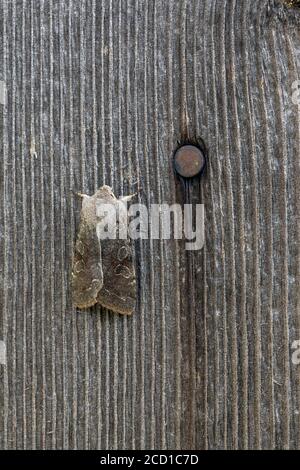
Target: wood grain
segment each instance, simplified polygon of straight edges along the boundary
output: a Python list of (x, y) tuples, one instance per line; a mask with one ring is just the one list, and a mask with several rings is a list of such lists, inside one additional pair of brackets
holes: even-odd
[[(300, 10), (285, 7), (279, 0), (147, 0), (0, 0), (0, 29), (1, 45), (0, 79), (6, 83), (7, 103), (0, 105), (1, 183), (0, 237), (1, 297), (0, 340), (6, 341), (7, 365), (0, 365), (1, 395), (0, 447), (4, 449), (175, 449), (300, 448), (300, 368), (291, 361), (293, 341), (300, 339), (300, 268), (299, 109), (292, 101), (292, 83), (299, 78)], [(143, 240), (135, 242), (138, 294), (137, 313), (128, 319), (97, 307), (80, 313), (72, 307), (70, 293), (71, 256), (81, 208), (72, 190), (91, 194), (103, 184), (110, 184), (118, 196), (138, 191), (140, 201), (146, 204), (183, 202), (183, 192), (172, 170), (172, 156), (179, 139), (202, 136), (209, 150), (208, 168), (201, 181), (192, 183), (191, 200), (205, 203), (206, 244), (202, 251), (186, 253), (183, 241)]]

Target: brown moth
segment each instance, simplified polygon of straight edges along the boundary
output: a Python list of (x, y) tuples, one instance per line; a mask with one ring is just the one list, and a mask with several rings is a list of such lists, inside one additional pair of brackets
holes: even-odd
[[(120, 239), (118, 235), (121, 229), (127, 230), (126, 202), (134, 196), (128, 196), (117, 200), (110, 186), (103, 186), (92, 196), (82, 194), (82, 205), (79, 229), (73, 255), (72, 278), (73, 304), (81, 310), (92, 306), (97, 303), (117, 313), (131, 315), (135, 307), (136, 293), (136, 285), (132, 243), (128, 238)], [(99, 206), (108, 204), (112, 205), (118, 213), (118, 232), (115, 239), (104, 239), (98, 234), (104, 222), (99, 214)]]

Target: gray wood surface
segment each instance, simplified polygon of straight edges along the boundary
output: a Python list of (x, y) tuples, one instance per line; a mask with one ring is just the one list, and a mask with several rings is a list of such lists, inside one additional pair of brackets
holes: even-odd
[[(7, 348), (7, 365), (0, 365), (0, 393), (1, 399), (0, 448), (95, 449), (144, 449), (300, 448), (300, 367), (291, 363), (292, 343), (300, 338), (300, 260), (299, 109), (292, 101), (292, 83), (299, 78), (299, 10), (287, 9), (277, 0), (62, 0), (0, 0), (1, 55), (0, 79), (6, 83), (7, 101), (0, 108), (1, 156), (0, 167), (1, 195), (0, 228), (1, 309), (0, 336)], [(206, 244), (204, 250), (187, 255), (182, 241), (137, 241), (138, 306), (133, 317), (122, 317), (97, 308), (81, 313), (72, 308), (70, 292), (70, 273), (72, 249), (79, 218), (80, 204), (71, 190), (91, 193), (104, 183), (111, 185), (118, 196), (139, 190), (139, 200), (147, 204), (183, 202), (181, 189), (172, 172), (172, 153), (187, 131), (190, 137), (201, 136), (209, 148), (209, 164), (203, 180), (193, 186), (194, 201), (205, 203)]]

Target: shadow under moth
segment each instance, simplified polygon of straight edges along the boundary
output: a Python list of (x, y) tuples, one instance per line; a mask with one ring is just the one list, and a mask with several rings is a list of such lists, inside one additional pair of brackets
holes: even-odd
[[(118, 235), (122, 229), (127, 235), (127, 209), (126, 202), (134, 196), (117, 199), (112, 190), (109, 186), (102, 186), (92, 197), (81, 193), (82, 201), (79, 229), (74, 249), (72, 268), (72, 292), (74, 305), (80, 309), (85, 309), (98, 304), (117, 313), (131, 315), (135, 307), (136, 295), (136, 284), (132, 241), (127, 237), (121, 240)], [(98, 216), (102, 207), (112, 207), (112, 218), (117, 212), (117, 229), (116, 238), (112, 239), (108, 238), (103, 239), (100, 234), (104, 224), (108, 221), (107, 217)]]

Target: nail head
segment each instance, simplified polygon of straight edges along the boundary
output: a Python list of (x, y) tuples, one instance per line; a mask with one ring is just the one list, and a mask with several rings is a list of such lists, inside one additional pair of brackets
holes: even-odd
[(202, 151), (196, 145), (187, 144), (182, 146), (175, 152), (174, 161), (175, 169), (179, 175), (188, 178), (193, 177), (199, 174), (203, 169), (205, 165), (205, 157)]

